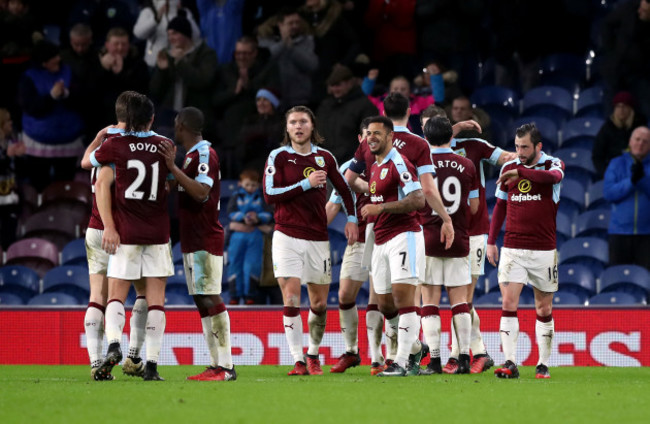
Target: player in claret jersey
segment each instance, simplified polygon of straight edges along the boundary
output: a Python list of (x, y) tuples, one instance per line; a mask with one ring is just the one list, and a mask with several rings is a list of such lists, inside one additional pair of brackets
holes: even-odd
[[(369, 188), (371, 204), (364, 206), (361, 211), (363, 218), (376, 217), (374, 228), (375, 240), (371, 267), (373, 275), (374, 289), (378, 296), (379, 309), (386, 316), (398, 315), (397, 330), (397, 353), (393, 362), (377, 376), (406, 376), (409, 357), (419, 338), (420, 322), (414, 301), (416, 287), (420, 278), (420, 273), (424, 268), (424, 239), (416, 211), (424, 206), (424, 199), (415, 167), (392, 146), (393, 134), (393, 123), (387, 117), (377, 117), (370, 120), (367, 133), (367, 143), (376, 160), (370, 169)], [(419, 372), (419, 359), (416, 363)]]
[(175, 165), (176, 148), (171, 144), (163, 143), (158, 148), (178, 185), (179, 195), (179, 213), (181, 248), (187, 285), (199, 312), (204, 334), (209, 350), (212, 362), (202, 373), (188, 377), (189, 380), (210, 381), (236, 381), (236, 373), (232, 362), (230, 336), (230, 322), (228, 312), (221, 296), (222, 287), (224, 232), (219, 220), (220, 196), (220, 173), (219, 158), (208, 141), (203, 139), (202, 134), (204, 115), (198, 108), (188, 107), (180, 110), (175, 120), (175, 139), (187, 152), (181, 169)]
[[(166, 181), (169, 171), (157, 150), (160, 144), (171, 141), (149, 130), (153, 119), (154, 111), (152, 102), (144, 95), (139, 95), (129, 110), (124, 135), (109, 139), (90, 155), (90, 161), (95, 166), (114, 164), (115, 174), (101, 172), (96, 183), (96, 196), (98, 209), (104, 225), (102, 247), (111, 254), (107, 273), (109, 280), (108, 301), (105, 317), (106, 336), (109, 343), (107, 355), (95, 375), (97, 379), (109, 373), (122, 357), (120, 342), (125, 319), (124, 302), (128, 294), (129, 282), (145, 277), (148, 308), (145, 339), (147, 361), (143, 376), (143, 380), (163, 380), (156, 371), (165, 327), (164, 303), (166, 278), (174, 273), (169, 242), (169, 218), (167, 210), (167, 196)], [(111, 186), (115, 181), (115, 214), (111, 208)]]
[(506, 232), (499, 265), (498, 279), (503, 300), (500, 330), (502, 349), (506, 360), (503, 366), (495, 370), (496, 376), (502, 378), (517, 378), (519, 374), (516, 363), (516, 349), (519, 332), (517, 309), (521, 292), (524, 284), (530, 283), (534, 290), (537, 319), (536, 324), (536, 338), (539, 350), (539, 358), (536, 370), (536, 378), (550, 378), (548, 367), (554, 333), (554, 323), (552, 315), (552, 305), (553, 293), (558, 290), (556, 238), (556, 221), (560, 192), (560, 184), (564, 176), (564, 164), (558, 159), (542, 152), (541, 134), (534, 124), (524, 124), (516, 130), (515, 145), (518, 158), (505, 164), (497, 181), (497, 202), (493, 212), (488, 241), (487, 258), (494, 266), (499, 259), (499, 253), (495, 243), (504, 220), (506, 218)]
[(446, 117), (437, 117), (429, 120), (424, 127), (425, 138), (432, 146), (432, 155), (433, 163), (436, 168), (437, 182), (444, 203), (453, 223), (455, 235), (451, 248), (447, 249), (439, 243), (440, 235), (441, 219), (427, 207), (420, 211), (420, 220), (424, 228), (426, 264), (426, 277), (422, 286), (422, 322), (423, 332), (431, 352), (431, 360), (422, 374), (441, 373), (440, 350), (440, 339), (441, 327), (439, 309), (442, 285), (446, 286), (451, 306), (453, 327), (458, 340), (460, 353), (456, 373), (470, 373), (470, 345), (471, 323), (470, 309), (468, 305), (467, 288), (471, 283), (469, 256), (469, 215), (477, 212), (479, 205), (478, 190), (479, 182), (473, 162), (453, 152), (450, 147), (452, 140), (452, 125)]
[[(288, 375), (322, 374), (318, 353), (319, 347), (325, 330), (327, 298), (331, 279), (331, 263), (328, 238), (326, 210), (327, 194), (326, 184), (328, 179), (342, 197), (344, 209), (348, 217), (345, 233), (351, 246), (357, 241), (358, 231), (354, 196), (339, 170), (335, 159), (330, 152), (317, 146), (323, 141), (315, 128), (315, 117), (309, 107), (297, 106), (286, 112), (286, 128), (283, 146), (271, 152), (267, 160), (264, 177), (264, 194), (266, 202), (275, 206), (275, 229), (272, 248), (274, 272), (283, 294), (284, 306), (283, 320), (285, 333), (295, 365)], [(310, 300), (309, 325), (309, 346), (305, 360), (303, 356), (303, 337), (300, 304), (301, 283), (307, 285)]]

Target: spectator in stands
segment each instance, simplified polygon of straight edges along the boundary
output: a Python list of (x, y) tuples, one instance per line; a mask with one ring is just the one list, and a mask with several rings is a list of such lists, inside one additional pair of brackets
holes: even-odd
[[(99, 91), (98, 86), (98, 81), (101, 70), (97, 49), (92, 44), (93, 33), (91, 29), (87, 24), (80, 23), (73, 26), (69, 33), (70, 43), (70, 47), (61, 52), (62, 62), (69, 66), (72, 72), (72, 76), (79, 88), (80, 103), (87, 105), (94, 104)], [(86, 127), (86, 139), (90, 141), (93, 139), (97, 130), (104, 121), (97, 113), (94, 107), (84, 107), (79, 110)]]
[(190, 10), (181, 7), (181, 0), (148, 0), (143, 2), (144, 4), (133, 29), (134, 36), (142, 40), (146, 40), (146, 47), (144, 57), (145, 61), (150, 68), (155, 68), (159, 52), (169, 46), (167, 33), (168, 25), (178, 14), (184, 14), (190, 23), (192, 31), (191, 39), (197, 45), (200, 41), (200, 31), (192, 15)]
[(231, 287), (235, 285), (235, 293), (229, 304), (238, 305), (242, 299), (246, 305), (254, 304), (255, 290), (259, 283), (262, 266), (263, 242), (263, 232), (268, 233), (272, 228), (268, 225), (272, 220), (272, 213), (264, 201), (263, 193), (260, 187), (260, 174), (257, 170), (247, 169), (240, 174), (239, 187), (228, 201), (227, 210), (230, 221), (229, 228), (230, 232), (228, 248), (228, 277)]
[(282, 114), (277, 111), (280, 105), (279, 96), (270, 89), (263, 89), (258, 90), (255, 101), (257, 110), (257, 113), (246, 118), (240, 132), (238, 146), (243, 150), (241, 154), (237, 154), (242, 158), (243, 167), (261, 171), (267, 158), (271, 151), (278, 147), (283, 135), (284, 125)]
[(82, 137), (84, 124), (74, 102), (78, 99), (76, 89), (70, 68), (61, 62), (58, 47), (46, 41), (42, 41), (35, 45), (33, 53), (33, 66), (24, 73), (19, 86), (19, 100), (23, 110), (22, 125), (27, 157), (26, 165), (29, 169), (29, 175), (32, 185), (41, 192), (50, 182), (61, 180), (73, 180), (77, 162), (84, 150)]
[(270, 88), (276, 88), (280, 86), (280, 78), (277, 65), (262, 54), (258, 48), (257, 39), (245, 35), (236, 43), (234, 56), (236, 60), (223, 66), (217, 77), (217, 87), (213, 97), (213, 103), (222, 122), (219, 129), (221, 140), (219, 156), (222, 162), (222, 172), (225, 178), (236, 178), (240, 169), (240, 158), (235, 157), (236, 145), (243, 122), (249, 116), (255, 113), (255, 100), (257, 91), (263, 87)]
[[(101, 47), (107, 37), (109, 31), (113, 28), (123, 28), (130, 34), (136, 18), (132, 12), (128, 4), (121, 0), (78, 0), (69, 15), (69, 23), (71, 27), (78, 23), (83, 23), (93, 28), (94, 40), (95, 47)], [(110, 116), (114, 115), (111, 111)]]
[(312, 75), (318, 68), (319, 59), (316, 55), (313, 37), (308, 34), (309, 27), (296, 10), (285, 8), (258, 29), (258, 39), (260, 46), (270, 49), (272, 59), (277, 61), (282, 85), (282, 109), (288, 109), (294, 106), (310, 104), (312, 91)]
[(98, 80), (98, 87), (100, 91), (99, 106), (97, 112), (101, 114), (102, 126), (110, 125), (113, 120), (115, 100), (123, 91), (135, 91), (141, 93), (148, 93), (149, 72), (147, 67), (136, 47), (130, 45), (129, 34), (125, 29), (117, 27), (109, 30), (106, 36), (106, 41), (104, 47), (100, 52), (100, 61), (101, 67)]
[(595, 168), (601, 179), (610, 161), (615, 157), (619, 156), (628, 148), (629, 140), (633, 130), (645, 123), (645, 117), (635, 110), (636, 101), (633, 95), (628, 92), (619, 92), (614, 96), (612, 104), (614, 108), (613, 112), (598, 132), (593, 146), (592, 159)]
[(635, 264), (643, 266), (650, 270), (650, 212), (650, 153), (650, 128), (643, 126), (635, 129), (629, 140), (629, 151), (611, 160), (605, 173), (603, 192), (605, 199), (612, 203), (612, 209), (609, 227), (609, 265), (626, 264)]
[(219, 63), (227, 64), (232, 61), (235, 50), (236, 44), (242, 36), (242, 18), (245, 0), (197, 0), (197, 5), (200, 16), (200, 24), (201, 32), (208, 45), (217, 53)]
[(454, 137), (458, 138), (479, 138), (491, 140), (489, 127), (490, 125), (490, 117), (486, 112), (479, 108), (473, 108), (469, 98), (461, 96), (454, 99), (447, 113), (451, 117), (452, 125), (463, 121), (474, 120), (479, 124), (482, 130), (480, 133), (474, 129), (462, 131)]
[[(413, 80), (412, 92), (416, 95), (425, 96), (433, 94), (436, 104), (445, 107), (451, 105), (452, 99), (462, 96), (462, 92), (459, 86), (459, 75), (454, 69), (448, 69), (438, 61), (429, 61), (423, 69), (421, 73), (416, 76)], [(442, 75), (442, 88), (438, 87), (437, 74)]]
[(323, 100), (319, 106), (317, 112), (318, 131), (322, 134), (325, 140), (324, 146), (331, 152), (340, 164), (352, 158), (358, 146), (358, 141), (357, 137), (359, 125), (364, 118), (378, 114), (378, 110), (364, 94), (360, 87), (356, 84), (351, 70), (345, 66), (337, 66), (332, 71), (327, 80), (330, 95)]
[(170, 21), (167, 27), (167, 35), (169, 47), (158, 51), (156, 65), (150, 83), (150, 91), (157, 108), (156, 120), (159, 130), (165, 132), (161, 128), (173, 129), (175, 115), (183, 108), (189, 106), (199, 108), (205, 117), (203, 132), (208, 139), (214, 139), (216, 129), (212, 104), (212, 94), (215, 84), (215, 77), (218, 67), (216, 52), (201, 40), (196, 44), (192, 40), (193, 31), (191, 22), (184, 14), (182, 10), (179, 14)]
[(20, 213), (19, 206), (19, 197), (15, 169), (14, 159), (18, 156), (22, 156), (25, 152), (25, 146), (16, 136), (13, 129), (13, 123), (8, 109), (0, 108), (0, 232), (1, 236), (0, 241), (0, 246), (5, 250), (15, 241), (18, 218)]

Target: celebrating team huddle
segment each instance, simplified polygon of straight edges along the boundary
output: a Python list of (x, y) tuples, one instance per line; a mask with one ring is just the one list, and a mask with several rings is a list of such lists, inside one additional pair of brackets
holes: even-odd
[[(480, 139), (454, 139), (462, 129), (481, 129), (473, 120), (452, 125), (435, 105), (422, 112), (423, 139), (407, 129), (410, 112), (408, 98), (393, 92), (384, 101), (384, 116), (368, 117), (361, 124), (357, 152), (340, 169), (334, 156), (323, 147), (312, 110), (300, 105), (287, 111), (283, 145), (270, 153), (265, 166), (263, 184), (265, 201), (274, 207), (275, 230), (272, 241), (273, 270), (283, 295), (283, 326), (294, 365), (287, 375), (322, 375), (319, 352), (326, 325), (327, 301), (332, 274), (327, 226), (342, 207), (347, 219), (344, 232), (348, 242), (341, 268), (339, 296), (340, 327), (346, 350), (329, 372), (340, 373), (361, 363), (358, 344), (359, 321), (356, 298), (364, 281), (371, 280), (366, 319), (372, 375), (384, 377), (485, 372), (494, 365), (480, 334), (480, 320), (472, 303), (477, 278), (483, 274), (486, 257), (495, 267), (500, 254), (495, 243), (505, 219), (506, 229), (498, 276), (503, 302), (500, 335), (506, 362), (494, 372), (499, 378), (518, 378), (515, 352), (519, 329), (517, 309), (522, 286), (530, 282), (535, 294), (536, 332), (539, 354), (535, 378), (550, 378), (548, 367), (554, 331), (552, 296), (557, 289), (557, 256), (555, 248), (555, 223), (564, 164), (543, 152), (539, 130), (529, 123), (516, 130), (515, 153), (506, 152)], [(156, 367), (165, 325), (164, 305), (165, 279), (173, 274), (166, 203), (167, 190), (179, 187), (181, 246), (188, 288), (197, 306), (212, 361), (205, 371), (187, 379), (224, 381), (238, 378), (231, 357), (229, 317), (220, 294), (223, 265), (223, 229), (218, 221), (220, 181), (218, 157), (208, 141), (202, 140), (203, 115), (194, 107), (181, 110), (176, 119), (176, 141), (188, 150), (182, 170), (174, 164), (175, 143), (150, 131), (153, 109), (145, 96), (127, 91), (116, 102), (117, 127), (102, 130), (88, 148), (81, 165), (96, 169), (96, 206), (86, 240), (91, 276), (91, 301), (85, 318), (89, 352), (94, 380), (113, 380), (112, 368), (122, 360), (120, 341), (125, 321), (124, 302), (132, 282), (139, 294), (131, 320), (131, 338), (123, 372), (150, 380), (161, 380)], [(439, 311), (443, 285), (447, 289), (452, 313), (452, 350), (447, 364), (441, 365), (441, 321)], [(503, 166), (498, 181), (497, 202), (490, 224), (486, 202), (483, 162)], [(303, 351), (303, 326), (300, 312), (302, 284), (309, 294), (308, 349)], [(104, 319), (109, 348), (105, 358), (100, 358)], [(138, 356), (144, 339), (147, 346), (145, 362)], [(382, 354), (381, 339), (385, 327), (386, 351)], [(419, 363), (429, 355), (428, 367), (422, 369)], [(328, 202), (328, 182), (335, 188)]]

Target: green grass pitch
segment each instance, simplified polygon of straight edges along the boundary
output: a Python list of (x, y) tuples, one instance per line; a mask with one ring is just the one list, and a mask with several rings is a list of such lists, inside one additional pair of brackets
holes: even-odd
[(288, 366), (237, 366), (238, 378), (236, 382), (188, 382), (185, 377), (202, 371), (198, 366), (160, 366), (159, 371), (165, 382), (148, 382), (122, 375), (119, 365), (114, 370), (117, 380), (110, 382), (91, 382), (88, 366), (0, 366), (0, 423), (117, 423), (362, 423), (515, 423), (520, 424), (543, 423), (645, 423), (650, 421), (650, 368), (559, 367), (551, 368), (552, 380), (534, 380), (534, 367), (520, 367), (521, 378), (517, 380), (501, 380), (494, 377), (492, 370), (479, 375), (441, 375), (399, 378), (370, 377), (368, 366), (354, 368), (343, 374), (331, 374), (326, 366), (324, 376), (287, 377)]

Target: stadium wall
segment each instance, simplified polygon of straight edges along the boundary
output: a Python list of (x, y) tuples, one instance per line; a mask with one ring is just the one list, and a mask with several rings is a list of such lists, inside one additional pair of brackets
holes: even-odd
[[(595, 308), (587, 309), (555, 309), (553, 313), (556, 331), (551, 366), (650, 366), (650, 311), (646, 308)], [(45, 308), (37, 310), (25, 308), (0, 308), (0, 364), (88, 364), (83, 322), (85, 308), (70, 308)], [(292, 361), (283, 331), (281, 308), (234, 308), (229, 309), (234, 362), (238, 365), (291, 365)], [(209, 356), (203, 337), (198, 313), (195, 309), (171, 307), (167, 308), (167, 324), (160, 365), (205, 365), (209, 363)], [(517, 358), (524, 365), (536, 365), (537, 351), (535, 344), (535, 309), (523, 309), (519, 311), (520, 330)], [(331, 366), (345, 350), (339, 327), (338, 309), (330, 309), (328, 313), (327, 325), (321, 349), (321, 362)], [(481, 326), (488, 351), (498, 364), (503, 362), (498, 333), (500, 309), (480, 309)], [(369, 364), (364, 310), (359, 310), (359, 345), (363, 364)], [(442, 321), (442, 358), (444, 364), (449, 354), (449, 334), (450, 311), (442, 309), (441, 313)], [(129, 320), (127, 318), (123, 347), (128, 345)], [(307, 310), (302, 308), (303, 328), (307, 329)], [(309, 337), (305, 334), (305, 347)]]

